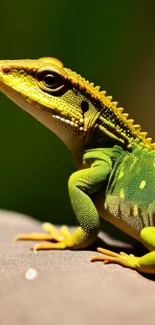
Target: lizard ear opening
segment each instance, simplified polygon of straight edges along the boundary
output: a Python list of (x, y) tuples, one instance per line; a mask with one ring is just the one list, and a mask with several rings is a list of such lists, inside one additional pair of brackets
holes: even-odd
[(82, 112), (85, 113), (89, 110), (89, 105), (88, 101), (84, 99), (83, 101), (82, 99), (81, 106)]

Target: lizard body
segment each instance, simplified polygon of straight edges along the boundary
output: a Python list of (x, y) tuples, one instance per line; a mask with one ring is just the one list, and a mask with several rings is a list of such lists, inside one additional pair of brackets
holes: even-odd
[(0, 61), (0, 90), (21, 107), (36, 118), (60, 137), (73, 154), (78, 170), (70, 176), (68, 184), (70, 198), (73, 210), (80, 225), (72, 235), (66, 227), (62, 227), (59, 233), (52, 224), (45, 223), (43, 227), (47, 234), (18, 234), (15, 240), (22, 239), (47, 240), (47, 242), (38, 244), (34, 247), (35, 250), (44, 249), (78, 249), (88, 247), (96, 240), (100, 226), (100, 217), (104, 218), (128, 234), (142, 242), (149, 252), (142, 257), (138, 257), (122, 253), (118, 254), (101, 248), (97, 250), (105, 255), (93, 257), (91, 261), (101, 260), (105, 263), (115, 262), (121, 265), (135, 269), (141, 272), (155, 273), (155, 149), (155, 145), (145, 132), (141, 132), (140, 126), (135, 124), (133, 120), (128, 118), (128, 114), (124, 113), (122, 108), (117, 106), (118, 102), (112, 102), (112, 96), (106, 96), (106, 92), (90, 83), (74, 72), (64, 67), (59, 60), (52, 58), (44, 58), (36, 60), (8, 60)]

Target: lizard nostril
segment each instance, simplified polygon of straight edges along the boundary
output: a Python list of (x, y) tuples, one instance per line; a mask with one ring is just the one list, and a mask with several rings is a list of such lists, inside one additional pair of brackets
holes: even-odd
[(2, 65), (1, 67), (1, 71), (6, 74), (10, 73), (12, 69), (11, 68), (9, 65)]

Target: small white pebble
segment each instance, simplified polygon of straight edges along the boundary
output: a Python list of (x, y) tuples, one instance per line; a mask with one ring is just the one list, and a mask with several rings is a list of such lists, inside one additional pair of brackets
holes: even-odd
[(36, 278), (38, 273), (37, 272), (35, 269), (31, 268), (30, 268), (26, 271), (25, 276), (25, 278), (28, 280), (32, 280)]

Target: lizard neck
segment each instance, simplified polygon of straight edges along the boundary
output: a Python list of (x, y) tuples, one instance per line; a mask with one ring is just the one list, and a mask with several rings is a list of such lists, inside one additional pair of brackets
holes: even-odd
[(87, 141), (86, 148), (93, 148), (102, 147), (107, 148), (115, 146), (113, 145), (118, 145), (122, 147), (122, 148), (126, 150), (131, 151), (139, 145), (143, 147), (145, 146), (143, 139), (139, 133), (135, 131), (134, 127), (132, 124), (133, 120), (128, 120), (126, 119), (122, 120), (122, 116), (116, 112), (111, 110), (102, 103), (100, 109), (100, 113), (94, 122), (93, 131), (90, 131), (88, 136), (89, 140)]

